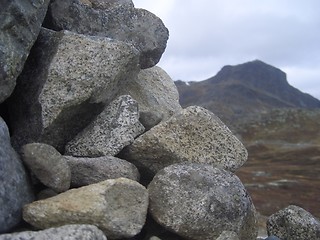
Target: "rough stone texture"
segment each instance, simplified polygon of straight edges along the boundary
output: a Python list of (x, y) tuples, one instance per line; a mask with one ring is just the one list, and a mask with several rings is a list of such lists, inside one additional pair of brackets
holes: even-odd
[(140, 64), (141, 68), (148, 68), (157, 64), (161, 57), (165, 49), (169, 34), (167, 29), (159, 18), (153, 14), (143, 9), (135, 9), (133, 5), (132, 1), (118, 1), (114, 0), (105, 5), (105, 1), (99, 6), (95, 3), (99, 1), (83, 0), (55, 0), (50, 4), (45, 26), (55, 30), (68, 30), (82, 34), (108, 37), (132, 44), (140, 53)]
[(165, 168), (158, 172), (148, 187), (150, 199), (150, 212), (154, 219), (163, 226), (187, 239), (216, 239), (225, 231), (232, 231), (236, 233), (240, 239), (255, 240), (257, 236), (257, 229), (255, 213), (255, 209), (251, 199), (241, 182), (234, 174), (225, 170), (208, 165), (200, 164), (192, 164), (180, 165), (176, 164)]
[(66, 154), (68, 155), (90, 157), (95, 157), (111, 155), (113, 156), (120, 152), (124, 147), (132, 143), (135, 137), (144, 132), (144, 127), (139, 121), (139, 111), (137, 102), (128, 95), (124, 95), (119, 97), (115, 100), (101, 112), (94, 121), (66, 145)]
[(0, 116), (0, 233), (8, 231), (20, 222), (22, 218), (21, 216), (22, 210), (23, 205), (32, 201), (33, 199), (33, 194), (24, 168), (22, 163), (19, 158), (18, 154), (15, 152), (10, 143), (10, 137), (8, 129), (6, 124)]
[(228, 170), (234, 171), (242, 165), (247, 159), (247, 151), (243, 145), (220, 120), (211, 112), (200, 107), (196, 107), (192, 106), (185, 109), (165, 122), (162, 122), (139, 137), (121, 153), (120, 157), (133, 162), (138, 168), (141, 174), (149, 175), (153, 176), (159, 170), (167, 166), (175, 163), (184, 162), (205, 163), (219, 166)]
[(12, 117), (14, 134), (13, 139), (16, 147), (32, 142), (42, 142), (51, 145), (60, 151), (64, 151), (64, 145), (69, 141), (81, 130), (90, 123), (95, 116), (102, 111), (105, 105), (110, 103), (118, 91), (119, 82), (129, 80), (137, 76), (139, 70), (138, 63), (138, 53), (131, 45), (105, 38), (86, 36), (66, 31), (56, 32), (42, 28), (38, 39), (27, 61), (25, 69), (20, 77), (12, 100), (9, 106)]
[(158, 124), (161, 120), (166, 120), (170, 117), (175, 113), (180, 112), (182, 108), (179, 103), (179, 94), (175, 85), (173, 81), (170, 77), (164, 70), (157, 66), (147, 69), (141, 70), (138, 77), (135, 81), (131, 81), (122, 86), (120, 90), (120, 94), (127, 94), (133, 97), (139, 104), (140, 120), (147, 130)]
[(135, 181), (123, 178), (112, 179), (76, 189), (69, 190), (54, 197), (34, 202), (25, 206), (23, 213), (23, 217), (25, 221), (38, 228), (43, 229), (51, 227), (55, 227), (67, 224), (91, 224), (96, 226), (104, 232), (108, 238), (112, 239), (123, 238), (128, 238), (133, 236), (140, 232), (145, 222), (148, 205), (148, 192), (144, 187)]
[(0, 240), (45, 240), (43, 239), (57, 240), (107, 240), (107, 239), (103, 232), (95, 226), (91, 225), (79, 225), (73, 224), (75, 225), (67, 225), (57, 228), (52, 228), (41, 231), (28, 231), (16, 233), (0, 235)]
[(22, 70), (31, 48), (35, 41), (39, 33), (41, 25), (47, 11), (49, 0), (34, 0), (30, 1), (18, 0), (13, 1), (5, 0), (1, 1), (0, 16), (0, 103), (10, 96), (16, 84), (16, 79)]
[(229, 231), (223, 231), (220, 235), (216, 240), (240, 240), (238, 236), (235, 232)]
[(22, 149), (22, 158), (24, 162), (35, 176), (46, 186), (52, 189), (56, 192), (63, 192), (69, 189), (71, 181), (71, 171), (69, 166), (66, 160), (56, 149), (49, 145), (40, 143), (31, 143), (23, 146)]
[(79, 187), (84, 186), (103, 181), (109, 179), (114, 179), (122, 177), (138, 181), (140, 176), (137, 168), (131, 163), (121, 159), (110, 156), (105, 156), (97, 158), (78, 158), (70, 156), (64, 156), (69, 165), (71, 170), (71, 187)]
[(316, 239), (320, 239), (320, 223), (318, 219), (317, 219), (308, 212), (302, 208), (294, 205), (291, 205), (284, 209), (283, 209), (276, 213), (270, 216), (267, 222), (267, 227), (268, 235), (273, 235), (278, 237), (283, 240), (297, 240)]

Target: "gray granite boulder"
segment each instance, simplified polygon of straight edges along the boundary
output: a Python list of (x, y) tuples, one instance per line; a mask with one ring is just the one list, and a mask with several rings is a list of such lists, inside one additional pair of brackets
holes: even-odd
[(71, 171), (71, 187), (79, 187), (84, 186), (103, 181), (109, 179), (114, 179), (122, 177), (138, 181), (140, 176), (137, 168), (131, 163), (121, 159), (114, 157), (110, 156), (106, 156), (95, 158), (80, 158), (69, 156), (65, 156), (65, 158), (70, 167)]
[(157, 66), (147, 69), (141, 70), (138, 76), (138, 78), (123, 85), (120, 90), (120, 94), (127, 94), (133, 97), (139, 104), (140, 120), (147, 130), (158, 124), (161, 121), (167, 120), (170, 117), (175, 113), (179, 112), (183, 109), (179, 103), (179, 94), (176, 86), (173, 81), (170, 77), (164, 70)]
[(51, 145), (62, 152), (66, 143), (72, 139), (77, 133), (90, 123), (94, 117), (102, 111), (105, 105), (110, 103), (118, 92), (119, 82), (129, 80), (137, 76), (139, 70), (138, 63), (138, 53), (132, 46), (125, 43), (105, 38), (86, 36), (66, 31), (56, 32), (42, 28), (38, 39), (29, 57), (24, 70), (18, 80), (17, 86), (9, 105), (13, 121), (12, 125), (14, 132), (13, 140), (16, 147), (32, 142), (42, 142)]
[(95, 120), (67, 144), (65, 152), (67, 155), (89, 157), (95, 157), (111, 155), (113, 156), (117, 154), (126, 146), (132, 143), (136, 137), (144, 132), (144, 127), (139, 121), (139, 115), (138, 104), (130, 95), (125, 95), (117, 98), (100, 113)]
[(273, 235), (283, 240), (297, 240), (316, 239), (320, 239), (320, 224), (319, 220), (312, 216), (313, 215), (302, 208), (294, 205), (291, 205), (270, 216), (267, 222), (267, 229), (268, 235)]
[(0, 103), (10, 96), (16, 84), (16, 79), (22, 70), (31, 48), (36, 40), (38, 35), (50, 1), (48, 0), (35, 0), (31, 1), (17, 0), (14, 1), (7, 0), (1, 1), (0, 20)]
[(148, 187), (150, 202), (149, 210), (152, 216), (159, 224), (187, 239), (197, 239), (208, 240), (215, 239), (225, 232), (233, 232), (237, 234), (240, 239), (253, 240), (257, 239), (257, 226), (255, 214), (255, 209), (251, 199), (243, 185), (237, 176), (230, 172), (210, 165), (198, 164), (176, 164), (165, 168), (158, 172)]
[(22, 149), (22, 158), (24, 162), (35, 176), (46, 186), (52, 189), (56, 192), (63, 192), (69, 189), (71, 181), (71, 171), (69, 166), (66, 160), (56, 149), (49, 145), (40, 143), (31, 143), (23, 146)]
[(185, 109), (170, 118), (166, 121), (162, 122), (137, 138), (131, 145), (127, 147), (121, 152), (120, 157), (134, 163), (139, 169), (141, 174), (149, 175), (153, 176), (156, 172), (165, 167), (177, 163), (205, 163), (221, 167), (228, 170), (234, 171), (240, 167), (247, 159), (247, 151), (243, 145), (221, 121), (220, 119), (211, 112), (203, 108), (193, 106)]
[(0, 184), (1, 182), (0, 191), (0, 234), (8, 231), (19, 223), (22, 219), (22, 206), (32, 201), (34, 197), (31, 188), (30, 182), (28, 181), (27, 174), (21, 161), (18, 155), (12, 147), (10, 143), (10, 137), (7, 125), (0, 116)]
[(44, 239), (56, 240), (107, 240), (107, 239), (103, 232), (96, 227), (92, 225), (80, 225), (74, 224), (72, 225), (66, 225), (61, 227), (55, 228), (50, 228), (45, 230), (39, 231), (26, 231), (17, 233), (7, 234), (0, 235), (0, 240), (46, 240)]
[(96, 184), (92, 184), (81, 188), (73, 189), (50, 198), (33, 202), (24, 206), (23, 215), (24, 220), (35, 227), (40, 229), (44, 229), (69, 224), (88, 224), (95, 225), (105, 233), (108, 238), (112, 239), (127, 238), (132, 237), (140, 232), (145, 222), (148, 206), (148, 192), (142, 185), (132, 180), (124, 178), (110, 179)]
[(135, 9), (132, 1), (116, 0), (111, 1), (73, 0), (56, 0), (51, 2), (46, 20), (45, 26), (54, 30), (68, 30), (82, 34), (109, 37), (118, 40), (126, 42), (133, 45), (140, 53), (140, 64), (141, 68), (148, 68), (154, 66), (160, 59), (165, 49), (169, 34), (167, 29), (161, 20), (153, 14), (143, 9)]

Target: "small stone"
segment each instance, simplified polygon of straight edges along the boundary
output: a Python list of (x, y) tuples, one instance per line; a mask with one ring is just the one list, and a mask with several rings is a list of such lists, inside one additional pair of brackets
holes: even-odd
[(51, 146), (46, 144), (38, 143), (31, 143), (23, 146), (22, 151), (23, 161), (39, 180), (46, 186), (52, 189), (57, 192), (63, 192), (69, 189), (71, 180), (71, 173), (70, 168), (67, 162), (57, 150)]

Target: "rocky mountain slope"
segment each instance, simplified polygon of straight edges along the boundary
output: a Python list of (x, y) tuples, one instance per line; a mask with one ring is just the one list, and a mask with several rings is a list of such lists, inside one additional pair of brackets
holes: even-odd
[(274, 67), (257, 60), (235, 66), (226, 66), (215, 76), (204, 81), (185, 83), (181, 81), (175, 82), (180, 93), (180, 101), (183, 106), (197, 104), (209, 109), (218, 115), (242, 141), (248, 150), (249, 156), (248, 161), (237, 173), (246, 184), (256, 203), (257, 210), (268, 216), (274, 211), (283, 207), (289, 203), (294, 203), (302, 206), (320, 216), (317, 206), (319, 199), (320, 179), (317, 173), (320, 169), (320, 124), (319, 120), (320, 114), (320, 101), (309, 95), (301, 92), (288, 84), (285, 73)]
[(284, 72), (259, 60), (233, 66), (225, 66), (213, 77), (200, 82), (190, 82), (186, 83), (182, 81), (175, 82), (180, 94), (180, 102), (183, 107), (194, 105), (202, 106), (217, 114), (228, 126), (232, 126), (240, 116), (245, 118), (250, 115), (275, 108), (306, 108), (311, 109), (316, 108), (320, 108), (320, 101), (309, 95), (304, 93), (293, 87), (288, 83)]

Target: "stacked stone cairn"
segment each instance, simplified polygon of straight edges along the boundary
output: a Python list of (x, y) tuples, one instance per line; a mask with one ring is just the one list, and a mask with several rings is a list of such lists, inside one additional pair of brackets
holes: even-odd
[[(178, 92), (172, 80), (157, 64), (165, 50), (169, 34), (162, 21), (153, 14), (143, 9), (136, 9), (131, 0), (17, 0), (1, 2), (0, 19), (0, 193), (0, 239), (189, 239), (241, 239), (252, 240), (257, 238), (256, 212), (251, 199), (243, 185), (234, 173), (247, 159), (247, 152), (244, 146), (214, 114), (203, 108), (193, 105), (183, 110), (179, 104)], [(293, 207), (274, 217), (268, 223), (270, 234), (289, 239), (319, 239), (319, 222), (309, 214)], [(302, 231), (294, 231), (290, 222), (299, 224), (292, 210), (309, 216)], [(289, 210), (292, 217), (287, 219)]]

